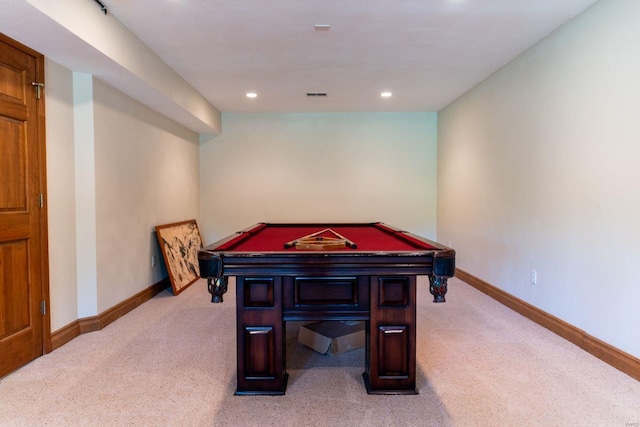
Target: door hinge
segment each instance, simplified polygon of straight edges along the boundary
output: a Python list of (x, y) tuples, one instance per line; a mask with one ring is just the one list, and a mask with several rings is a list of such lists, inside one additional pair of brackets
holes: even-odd
[(44, 198), (43, 193), (41, 193), (39, 194), (38, 203), (39, 207), (42, 208), (44, 207)]
[(36, 99), (40, 99), (41, 97), (41, 87), (42, 89), (44, 87), (44, 83), (34, 82), (32, 82), (32, 87), (33, 85), (36, 89)]
[(46, 315), (46, 301), (42, 300), (40, 304), (40, 310), (42, 316)]

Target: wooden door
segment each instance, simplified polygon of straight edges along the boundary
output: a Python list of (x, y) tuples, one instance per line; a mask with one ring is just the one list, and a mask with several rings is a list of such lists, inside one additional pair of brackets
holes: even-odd
[(47, 268), (46, 211), (43, 203), (45, 194), (44, 129), (44, 91), (39, 89), (40, 99), (36, 95), (36, 87), (32, 83), (43, 83), (43, 57), (27, 48), (5, 37), (0, 34), (0, 377), (20, 367), (41, 355), (50, 347), (50, 333), (46, 311), (48, 292)]

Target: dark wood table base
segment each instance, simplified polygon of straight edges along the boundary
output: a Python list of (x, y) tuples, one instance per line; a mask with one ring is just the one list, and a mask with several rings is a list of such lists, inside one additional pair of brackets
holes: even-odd
[(389, 276), (300, 277), (238, 277), (236, 286), (237, 322), (237, 395), (280, 395), (285, 393), (288, 376), (286, 372), (286, 322), (308, 320), (357, 320), (366, 321), (365, 371), (363, 375), (366, 389), (369, 394), (416, 394), (416, 277), (412, 275)]

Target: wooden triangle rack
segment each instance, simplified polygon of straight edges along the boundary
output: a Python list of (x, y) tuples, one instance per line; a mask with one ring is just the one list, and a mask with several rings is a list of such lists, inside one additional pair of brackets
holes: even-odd
[[(284, 248), (287, 249), (292, 247), (303, 250), (328, 250), (341, 249), (347, 247), (355, 249), (357, 246), (355, 243), (329, 228), (327, 228), (316, 232), (290, 241), (284, 244)], [(334, 237), (321, 236), (326, 233), (331, 233)]]

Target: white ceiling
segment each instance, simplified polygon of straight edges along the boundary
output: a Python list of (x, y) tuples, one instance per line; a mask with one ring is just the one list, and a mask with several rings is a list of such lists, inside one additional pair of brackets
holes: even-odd
[[(106, 5), (109, 14), (124, 24), (212, 104), (222, 112), (362, 112), (385, 111), (437, 111), (460, 96), (528, 48), (595, 2), (591, 0), (238, 0), (101, 0)], [(53, 36), (49, 42), (41, 37), (36, 47), (43, 53), (58, 52), (54, 60), (71, 67), (87, 61), (86, 52), (70, 43), (61, 56), (60, 41)], [(26, 29), (17, 23), (12, 31), (27, 41), (36, 28)], [(327, 98), (307, 98), (306, 92), (327, 92)], [(330, 31), (314, 31), (314, 24), (329, 24)], [(380, 91), (392, 91), (393, 97), (386, 99), (380, 98)], [(258, 98), (249, 99), (244, 96), (249, 91), (257, 92)], [(12, 27), (6, 20), (3, 25)]]
[[(451, 102), (541, 39), (592, 4), (594, 0), (241, 0), (103, 0), (109, 11), (222, 112), (405, 111), (437, 111)], [(306, 98), (306, 92), (327, 92), (327, 98)], [(330, 24), (330, 31), (314, 31), (314, 24)], [(380, 94), (384, 89), (393, 92), (391, 99), (381, 99)], [(259, 93), (253, 101), (245, 97), (247, 91)]]

